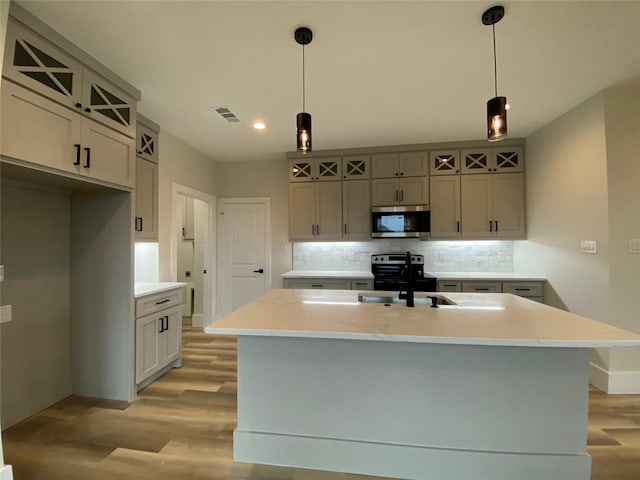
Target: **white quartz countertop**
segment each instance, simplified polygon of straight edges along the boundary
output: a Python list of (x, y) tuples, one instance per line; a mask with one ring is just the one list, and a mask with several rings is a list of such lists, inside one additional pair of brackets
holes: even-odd
[[(510, 294), (474, 293), (449, 293), (437, 294), (454, 301), (457, 305), (434, 307), (418, 304), (412, 309), (402, 304), (358, 303), (358, 291), (342, 290), (298, 290), (274, 289), (206, 327), (206, 333), (254, 336), (271, 336), (424, 343), (506, 346), (583, 348), (592, 347), (640, 346), (640, 335)], [(371, 295), (378, 295), (384, 292), (376, 291)], [(416, 297), (427, 294), (416, 292)]]
[(187, 284), (183, 282), (153, 282), (151, 283), (135, 283), (134, 290), (134, 296), (137, 298), (144, 296), (162, 292), (182, 287)]
[(281, 275), (284, 278), (335, 278), (340, 279), (344, 278), (361, 279), (373, 279), (373, 274), (369, 271), (326, 271), (291, 270)]
[(542, 276), (523, 273), (497, 272), (430, 272), (428, 274), (433, 276), (440, 280), (481, 280), (504, 281), (546, 281), (546, 278)]

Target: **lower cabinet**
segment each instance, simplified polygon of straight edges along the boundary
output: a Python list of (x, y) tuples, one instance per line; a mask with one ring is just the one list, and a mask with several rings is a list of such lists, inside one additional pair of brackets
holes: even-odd
[(349, 290), (373, 290), (373, 280), (363, 279), (351, 279), (347, 278), (343, 279), (317, 277), (319, 278), (287, 278), (283, 280), (283, 287), (286, 289), (326, 289)]
[(540, 281), (497, 281), (487, 280), (472, 279), (468, 280), (438, 280), (438, 292), (464, 292), (487, 293), (509, 293), (542, 303), (544, 303), (543, 292), (544, 282)]
[(156, 305), (155, 312), (136, 317), (136, 384), (139, 384), (168, 365), (180, 359), (181, 351), (181, 321), (182, 317), (181, 294), (175, 295), (179, 290), (157, 295), (137, 299), (137, 316), (143, 308), (139, 308), (144, 301), (146, 305)]

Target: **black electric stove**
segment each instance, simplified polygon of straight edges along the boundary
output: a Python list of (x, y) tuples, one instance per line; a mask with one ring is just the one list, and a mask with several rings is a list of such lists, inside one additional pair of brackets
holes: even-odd
[[(371, 256), (372, 271), (374, 278), (374, 290), (380, 290), (398, 291), (406, 289), (407, 282), (406, 271), (407, 260), (406, 253), (389, 253), (387, 254), (375, 254)], [(424, 273), (424, 255), (410, 254), (411, 260), (411, 265), (410, 270), (413, 281), (414, 291), (425, 292), (435, 292), (437, 289), (437, 279), (430, 275)]]

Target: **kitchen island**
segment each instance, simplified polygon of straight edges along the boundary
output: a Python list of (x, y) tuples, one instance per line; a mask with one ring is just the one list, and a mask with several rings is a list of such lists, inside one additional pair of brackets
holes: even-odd
[(509, 294), (446, 293), (454, 304), (431, 308), (428, 303), (409, 308), (401, 304), (360, 303), (356, 291), (273, 290), (205, 328), (206, 333), (238, 335), (238, 423), (234, 435), (234, 460), (240, 461), (412, 479), (538, 479), (587, 480), (590, 476), (590, 457), (586, 451), (588, 388), (588, 352), (591, 347), (640, 346), (639, 335)]

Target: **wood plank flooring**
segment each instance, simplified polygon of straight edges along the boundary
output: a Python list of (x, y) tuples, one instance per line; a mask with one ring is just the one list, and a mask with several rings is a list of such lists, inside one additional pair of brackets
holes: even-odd
[[(132, 403), (97, 400), (71, 396), (4, 432), (5, 463), (13, 465), (15, 480), (88, 480), (119, 479), (146, 480), (150, 479), (267, 480), (365, 480), (373, 477), (239, 463), (232, 462), (232, 435), (236, 422), (236, 343), (233, 337), (204, 335), (200, 329), (184, 326), (183, 331), (183, 367), (171, 371), (139, 393), (138, 399)], [(589, 400), (590, 415), (588, 437), (588, 449), (593, 458), (592, 480), (639, 480), (640, 472), (640, 395), (609, 396), (592, 388)]]

